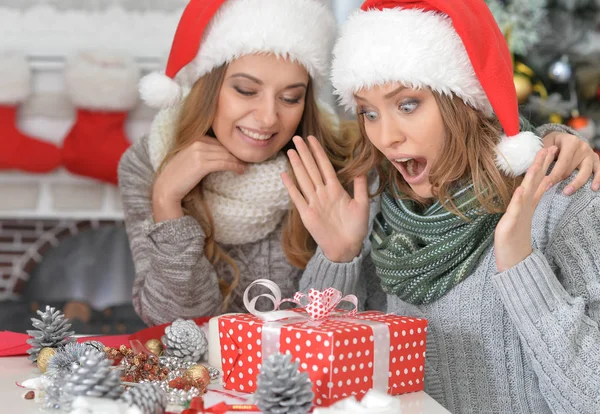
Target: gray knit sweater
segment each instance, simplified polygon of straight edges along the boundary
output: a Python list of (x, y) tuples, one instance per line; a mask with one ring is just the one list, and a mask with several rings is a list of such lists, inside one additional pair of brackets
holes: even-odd
[[(219, 289), (217, 275), (230, 283), (233, 279), (233, 272), (230, 266), (222, 261), (213, 266), (204, 255), (204, 232), (196, 220), (189, 216), (158, 223), (154, 223), (151, 198), (151, 186), (154, 173), (149, 159), (147, 138), (142, 138), (126, 151), (119, 165), (119, 185), (123, 203), (126, 227), (135, 266), (136, 274), (133, 289), (133, 304), (136, 311), (146, 324), (153, 325), (170, 322), (178, 318), (193, 318), (220, 314), (223, 299)], [(303, 272), (289, 263), (283, 252), (281, 244), (283, 222), (265, 238), (254, 243), (221, 246), (236, 262), (240, 271), (240, 283), (234, 291), (229, 312), (246, 312), (242, 299), (245, 288), (256, 279), (264, 278), (272, 280), (280, 287), (283, 297), (291, 297), (298, 289)], [(262, 299), (257, 302), (257, 308), (263, 310), (272, 309), (272, 303)], [(253, 295), (268, 292), (256, 286), (252, 291)], [(313, 265), (309, 263), (306, 269), (311, 273)]]
[(569, 198), (561, 193), (568, 182), (563, 182), (545, 194), (535, 213), (532, 233), (534, 253), (518, 265), (502, 273), (497, 272), (493, 247), (484, 255), (473, 274), (435, 303), (421, 306), (410, 305), (393, 296), (387, 296), (380, 290), (367, 247), (350, 265), (329, 262), (319, 250), (311, 268), (315, 272), (302, 278), (301, 289), (335, 287), (345, 294), (359, 292), (362, 309), (377, 309), (404, 315), (426, 318), (429, 322), (427, 345), (425, 391), (453, 413), (600, 413), (600, 235), (600, 194), (592, 191), (589, 184)]

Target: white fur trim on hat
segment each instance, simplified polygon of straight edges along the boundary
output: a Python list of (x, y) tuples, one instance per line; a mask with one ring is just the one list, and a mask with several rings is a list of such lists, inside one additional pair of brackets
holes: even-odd
[(141, 72), (132, 57), (119, 54), (108, 51), (89, 51), (79, 53), (68, 58), (65, 70), (65, 80), (68, 93), (75, 106), (87, 109), (109, 111), (127, 111), (133, 109), (139, 101), (138, 84)]
[(447, 95), (454, 93), (475, 109), (491, 114), (491, 106), (481, 85), (474, 71), (462, 41), (454, 29), (450, 18), (439, 13), (413, 9), (357, 10), (342, 27), (341, 34), (334, 48), (331, 81), (341, 104), (349, 110), (354, 110), (356, 105), (353, 95), (361, 89), (396, 82), (415, 88), (428, 87), (432, 90)]
[[(323, 0), (227, 0), (218, 10), (205, 30), (195, 59), (182, 69), (187, 75), (177, 79), (189, 88), (201, 77), (218, 67), (245, 55), (261, 53), (271, 53), (298, 63), (305, 67), (315, 84), (317, 90), (327, 81), (331, 53), (336, 31), (336, 23), (330, 8), (325, 5)], [(151, 106), (157, 107), (175, 104), (178, 95), (177, 87), (160, 79), (156, 75), (147, 77), (140, 89), (142, 99)]]
[(202, 40), (199, 52), (194, 62), (195, 73), (199, 77), (209, 72), (216, 67), (245, 55), (264, 52), (269, 52), (298, 62), (304, 66), (313, 78), (326, 77), (329, 68), (330, 54), (334, 39), (336, 27), (332, 12), (319, 0), (228, 0), (221, 7), (211, 21)]
[(501, 142), (497, 145), (496, 164), (501, 171), (510, 176), (518, 176), (524, 174), (532, 164), (538, 151), (542, 148), (542, 140), (532, 132), (522, 132), (512, 137), (503, 136)]
[(25, 56), (17, 52), (8, 52), (0, 53), (0, 105), (15, 105), (26, 100), (31, 91), (31, 71)]

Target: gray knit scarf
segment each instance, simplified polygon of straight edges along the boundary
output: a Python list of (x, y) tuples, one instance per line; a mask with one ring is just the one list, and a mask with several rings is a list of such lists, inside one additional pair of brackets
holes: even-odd
[(440, 298), (470, 275), (493, 239), (493, 232), (502, 215), (486, 213), (481, 207), (470, 185), (455, 193), (453, 199), (455, 204), (468, 220), (448, 211), (438, 202), (420, 213), (415, 202), (400, 199), (387, 191), (382, 196), (382, 209), (376, 218), (371, 238), (372, 244), (372, 251), (371, 255), (383, 288), (386, 293), (398, 296), (403, 301), (417, 305), (430, 303)]

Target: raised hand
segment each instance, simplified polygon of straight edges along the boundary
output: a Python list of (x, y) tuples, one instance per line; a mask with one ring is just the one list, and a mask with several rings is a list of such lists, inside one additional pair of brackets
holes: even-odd
[(181, 201), (200, 181), (210, 173), (218, 171), (232, 171), (242, 174), (247, 165), (233, 155), (215, 138), (204, 136), (197, 139), (188, 146), (179, 152), (171, 159), (160, 173), (155, 182), (152, 195), (154, 219), (158, 222), (178, 218), (183, 216)]
[(515, 191), (506, 212), (496, 227), (494, 244), (497, 269), (502, 272), (518, 264), (529, 256), (532, 252), (532, 245), (531, 236), (533, 215), (538, 204), (544, 193), (554, 184), (551, 176), (546, 176), (549, 167), (554, 160), (557, 147), (552, 147), (548, 149), (543, 149), (538, 152), (533, 164), (528, 170), (521, 184)]
[(564, 194), (569, 195), (573, 194), (586, 183), (592, 174), (594, 175), (592, 186), (593, 191), (598, 191), (600, 188), (600, 161), (599, 157), (588, 143), (571, 134), (559, 132), (552, 132), (543, 138), (544, 147), (547, 148), (554, 146), (558, 147), (558, 156), (554, 167), (550, 175), (552, 182), (557, 183), (566, 179), (577, 169), (580, 171), (564, 190)]
[(369, 204), (366, 176), (357, 177), (354, 181), (354, 198), (351, 197), (341, 184), (331, 163), (318, 141), (312, 136), (308, 136), (309, 149), (303, 139), (297, 136), (293, 140), (297, 150), (289, 150), (288, 155), (299, 189), (287, 174), (283, 173), (282, 178), (291, 198), (298, 210), (305, 226), (328, 259), (335, 262), (349, 262), (360, 253), (363, 241), (368, 234)]

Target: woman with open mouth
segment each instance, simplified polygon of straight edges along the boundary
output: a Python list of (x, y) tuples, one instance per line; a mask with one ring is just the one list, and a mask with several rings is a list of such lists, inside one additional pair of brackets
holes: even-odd
[(366, 232), (337, 239), (338, 248), (349, 252), (346, 263), (334, 263), (319, 251), (314, 259), (327, 273), (305, 274), (300, 287), (334, 287), (346, 293), (360, 292), (363, 307), (428, 319), (425, 391), (453, 413), (600, 413), (600, 195), (597, 175), (572, 196), (567, 195), (570, 181), (548, 174), (558, 148), (543, 148), (542, 141), (533, 132), (521, 131), (510, 51), (484, 0), (368, 0), (345, 24), (334, 50), (332, 81), (340, 102), (356, 112), (362, 137), (351, 168), (357, 178), (352, 198), (342, 187), (317, 140), (297, 144), (297, 151), (288, 152), (298, 184), (285, 180), (291, 197), (310, 231), (342, 234), (350, 231), (339, 223), (360, 222), (365, 229), (369, 218), (362, 208), (368, 198), (364, 174), (375, 166), (380, 171), (381, 211), (374, 221), (369, 243), (357, 243)]

